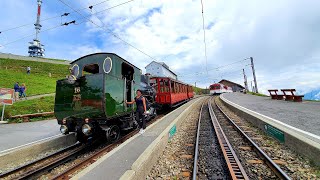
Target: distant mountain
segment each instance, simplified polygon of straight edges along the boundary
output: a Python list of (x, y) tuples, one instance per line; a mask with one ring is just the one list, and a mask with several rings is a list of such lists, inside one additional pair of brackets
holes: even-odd
[(304, 95), (304, 99), (309, 100), (320, 100), (320, 89), (316, 90), (314, 90), (305, 94)]

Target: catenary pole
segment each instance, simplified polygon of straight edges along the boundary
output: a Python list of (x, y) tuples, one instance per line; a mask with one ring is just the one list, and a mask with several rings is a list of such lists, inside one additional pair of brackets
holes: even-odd
[(254, 65), (252, 56), (251, 58), (250, 56), (251, 62), (251, 64), (253, 75), (255, 87), (255, 92), (258, 93), (258, 88), (256, 78)]
[(247, 81), (247, 79), (244, 68), (243, 70), (244, 82), (245, 88), (247, 92), (249, 91)]

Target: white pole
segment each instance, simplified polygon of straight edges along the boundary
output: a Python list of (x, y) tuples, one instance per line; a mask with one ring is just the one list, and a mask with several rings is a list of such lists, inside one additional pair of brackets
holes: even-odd
[(2, 113), (1, 121), (3, 121), (4, 116), (5, 104), (3, 104), (3, 108)]

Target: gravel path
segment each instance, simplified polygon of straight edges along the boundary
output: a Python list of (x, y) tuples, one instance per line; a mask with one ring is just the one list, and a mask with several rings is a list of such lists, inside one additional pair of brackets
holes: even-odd
[(191, 110), (188, 116), (184, 121), (173, 138), (168, 144), (162, 154), (158, 159), (157, 163), (155, 164), (146, 179), (155, 179), (159, 180), (166, 179), (190, 179), (192, 175), (193, 165), (194, 148), (194, 144), (196, 136), (197, 122), (202, 102), (198, 102), (194, 109)]
[(199, 148), (198, 171), (198, 179), (230, 179), (228, 169), (222, 152), (220, 148), (219, 142), (211, 121), (210, 117), (207, 103), (205, 103), (203, 107), (201, 120), (200, 125), (199, 144)]
[[(254, 127), (244, 119), (240, 117), (235, 114), (222, 104), (221, 100), (217, 99), (217, 103), (229, 117), (233, 119), (237, 124), (240, 123), (242, 124), (242, 129), (248, 132), (250, 137), (255, 137), (254, 141), (278, 164), (292, 179), (320, 179), (320, 169), (313, 167), (308, 160), (297, 154), (284, 145), (280, 143), (274, 139), (268, 136), (258, 129)], [(239, 149), (235, 152), (241, 156), (249, 150), (239, 150)], [(257, 173), (253, 168), (249, 167), (249, 171)], [(315, 175), (318, 174), (318, 176)]]

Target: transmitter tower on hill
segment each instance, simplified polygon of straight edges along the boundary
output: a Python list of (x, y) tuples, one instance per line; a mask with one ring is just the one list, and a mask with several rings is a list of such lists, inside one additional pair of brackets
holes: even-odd
[(32, 42), (29, 42), (29, 45), (28, 50), (29, 56), (34, 57), (44, 57), (44, 53), (45, 49), (43, 43), (42, 45), (39, 39), (39, 35), (41, 27), (42, 27), (40, 23), (41, 8), (42, 0), (37, 0), (38, 7), (37, 14), (37, 19), (35, 24), (36, 35)]

